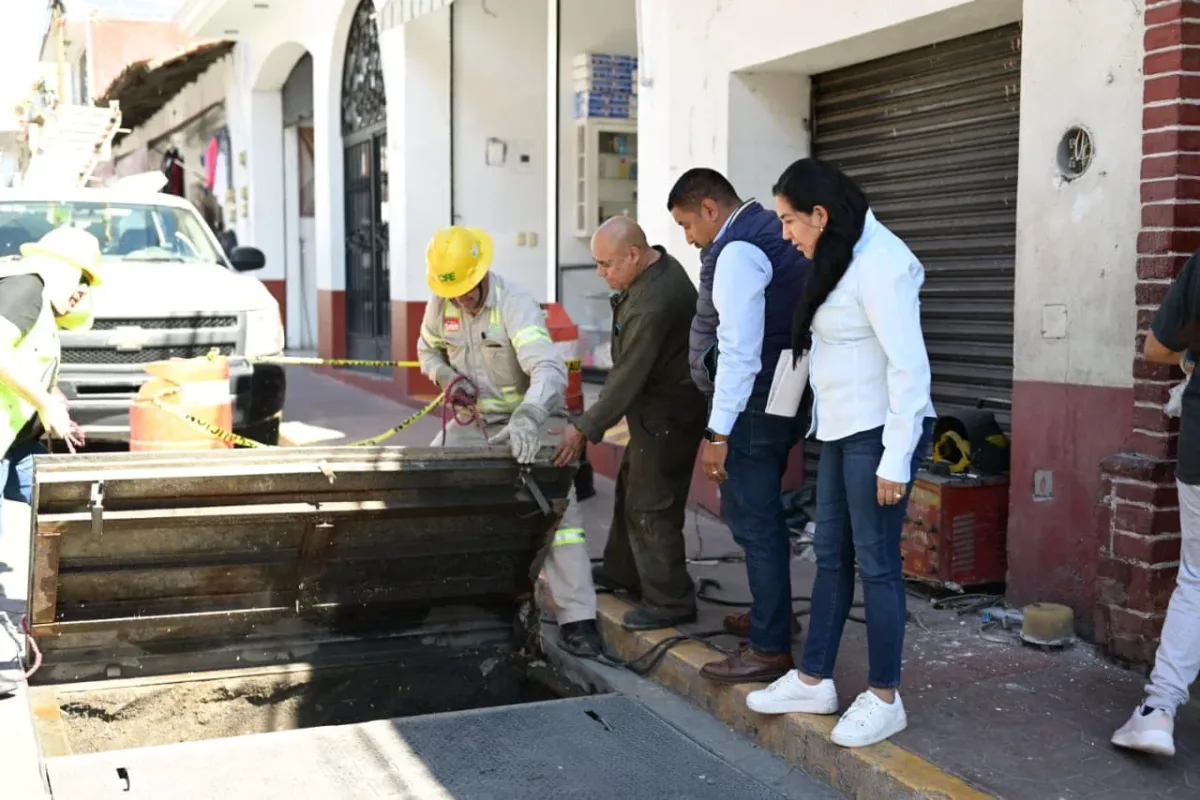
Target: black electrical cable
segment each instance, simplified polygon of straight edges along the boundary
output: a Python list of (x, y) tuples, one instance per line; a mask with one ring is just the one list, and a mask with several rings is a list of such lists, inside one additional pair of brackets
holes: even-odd
[(709, 631), (686, 634), (682, 633), (662, 640), (644, 652), (628, 660), (618, 658), (608, 653), (603, 653), (594, 659), (609, 666), (622, 667), (642, 677), (648, 676), (672, 648), (682, 643), (690, 641), (700, 642), (726, 655), (732, 655), (734, 651), (714, 644), (708, 639), (729, 634), (724, 629), (716, 631)]
[[(734, 608), (748, 608), (753, 604), (748, 601), (737, 601), (713, 596), (707, 593), (707, 589), (712, 588), (720, 590), (721, 586), (720, 582), (712, 578), (702, 578), (698, 580), (699, 585), (696, 594), (697, 598), (715, 605)], [(791, 597), (792, 602), (812, 602), (811, 596), (800, 595)], [(809, 614), (811, 609), (794, 610), (794, 616), (798, 622), (800, 618)], [(847, 619), (862, 624), (866, 624), (866, 619), (850, 614)], [(864, 603), (852, 603), (851, 608), (864, 608)]]
[[(728, 656), (734, 655), (735, 651), (715, 644), (709, 640), (716, 637), (732, 635), (728, 630), (721, 630), (681, 633), (661, 640), (644, 652), (630, 659), (622, 659), (609, 653), (603, 653), (593, 659), (609, 666), (625, 668), (642, 677), (648, 676), (672, 648), (685, 642), (696, 641)], [(750, 602), (717, 597), (707, 593), (710, 588), (721, 589), (720, 582), (712, 578), (699, 578), (696, 599), (715, 605), (732, 608), (747, 608), (751, 606)], [(801, 630), (800, 618), (809, 614), (809, 608), (794, 612), (793, 635)], [(847, 619), (862, 624), (866, 623), (865, 618), (850, 614)], [(811, 602), (811, 596), (794, 596), (793, 602)], [(596, 593), (613, 593), (613, 590), (597, 587)], [(863, 603), (853, 603), (851, 608), (863, 608)], [(554, 622), (544, 618), (543, 622)]]

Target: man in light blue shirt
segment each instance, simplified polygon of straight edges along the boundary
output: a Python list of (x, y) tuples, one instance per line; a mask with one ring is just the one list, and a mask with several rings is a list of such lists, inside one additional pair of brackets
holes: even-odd
[(776, 215), (753, 200), (743, 202), (725, 176), (708, 168), (693, 168), (680, 177), (668, 197), (668, 208), (692, 245), (701, 248), (699, 296), (690, 336), (690, 360), (693, 379), (711, 403), (701, 460), (706, 476), (722, 485), (722, 513), (738, 544), (744, 549), (753, 604), (749, 613), (727, 616), (725, 626), (733, 634), (750, 638), (750, 647), (729, 658), (706, 666), (701, 673), (713, 680), (732, 683), (771, 681), (792, 669), (791, 630), (790, 542), (780, 496), (789, 453), (803, 429), (796, 418), (766, 414), (766, 404), (778, 361), (790, 347), (792, 315), (802, 293), (810, 262), (782, 238), (782, 227)]

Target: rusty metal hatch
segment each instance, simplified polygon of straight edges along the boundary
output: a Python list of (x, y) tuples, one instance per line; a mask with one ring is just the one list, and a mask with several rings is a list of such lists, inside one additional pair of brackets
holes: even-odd
[[(1010, 428), (1013, 369), (1013, 328), (1021, 51), (1021, 29), (1015, 24), (813, 76), (813, 155), (835, 164), (862, 185), (878, 218), (909, 245), (926, 269), (926, 280), (922, 293), (922, 321), (932, 369), (934, 406), (940, 411), (978, 405), (993, 410), (1006, 433)], [(806, 449), (806, 472), (816, 469), (815, 442)]]
[(30, 600), (31, 633), (46, 657), (35, 683), (208, 670), (311, 658), (315, 652), (356, 651), (366, 639), (383, 646), (388, 638), (435, 632), (426, 624), (433, 612), (442, 626), (512, 625), (518, 604), (532, 595), (534, 571), (547, 549), (574, 475), (571, 468), (556, 469), (545, 459), (526, 471), (513, 462), (506, 449), (342, 448), (169, 454), (131, 453), (38, 457), (35, 463)]

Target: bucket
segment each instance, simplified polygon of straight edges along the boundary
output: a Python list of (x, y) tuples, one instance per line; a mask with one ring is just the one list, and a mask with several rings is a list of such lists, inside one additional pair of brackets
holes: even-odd
[(174, 359), (146, 364), (146, 370), (153, 377), (141, 387), (130, 410), (130, 451), (190, 451), (232, 449), (232, 443), (222, 440), (198, 425), (183, 418), (184, 413), (207, 425), (226, 431), (232, 430), (233, 418), (232, 397), (229, 386), (230, 366), (227, 358), (219, 356), (210, 358), (205, 356), (189, 359)]

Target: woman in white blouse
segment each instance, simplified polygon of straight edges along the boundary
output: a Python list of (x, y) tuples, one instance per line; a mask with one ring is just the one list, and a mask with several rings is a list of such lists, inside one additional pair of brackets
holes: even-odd
[(785, 169), (772, 191), (785, 237), (814, 262), (795, 320), (792, 352), (810, 351), (809, 374), (814, 397), (811, 430), (823, 444), (818, 472), (815, 550), (818, 569), (812, 592), (810, 624), (800, 668), (747, 697), (748, 708), (761, 713), (835, 714), (839, 707), (832, 675), (843, 631), (854, 597), (856, 560), (862, 581), (868, 641), (868, 690), (859, 695), (834, 728), (833, 741), (849, 748), (881, 742), (907, 727), (906, 714), (898, 692), (906, 618), (900, 539), (912, 477), (926, 451), (935, 412), (930, 397), (930, 369), (920, 322), (919, 293), (924, 277), (923, 266), (901, 240), (876, 220), (861, 189), (838, 169), (816, 159), (801, 159)]

